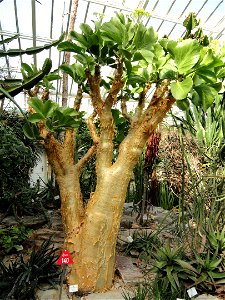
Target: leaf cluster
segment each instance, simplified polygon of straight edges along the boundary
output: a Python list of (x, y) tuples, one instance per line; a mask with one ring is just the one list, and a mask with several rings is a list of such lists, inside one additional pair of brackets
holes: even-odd
[(34, 124), (33, 128), (30, 128), (29, 124), (25, 124), (23, 128), (25, 135), (31, 138), (39, 137), (39, 133), (36, 123), (43, 122), (50, 131), (55, 132), (59, 132), (64, 130), (68, 128), (77, 128), (80, 123), (80, 119), (84, 113), (78, 112), (74, 108), (65, 107), (61, 107), (56, 103), (50, 100), (44, 102), (36, 97), (31, 97), (28, 103), (35, 111), (35, 113), (31, 114), (28, 119), (30, 123)]
[(16, 250), (16, 251), (21, 250), (21, 246), (24, 241), (28, 238), (32, 231), (32, 230), (23, 226), (18, 227), (16, 226), (12, 226), (12, 227), (0, 229), (0, 246), (4, 252), (8, 253)]
[(191, 263), (187, 262), (183, 255), (183, 251), (181, 247), (176, 249), (173, 249), (168, 245), (160, 248), (157, 248), (153, 255), (156, 260), (153, 267), (151, 271), (157, 274), (157, 278), (156, 279), (161, 287), (164, 291), (168, 291), (175, 292), (184, 289), (184, 283), (189, 281), (190, 276), (196, 276), (197, 270), (193, 267)]
[(26, 262), (22, 255), (13, 262), (7, 267), (2, 261), (0, 264), (0, 292), (2, 299), (14, 298), (19, 300), (32, 299), (34, 298), (34, 292), (40, 283), (47, 283), (53, 284), (53, 281), (58, 279), (59, 273), (60, 275), (59, 267), (55, 264), (58, 258), (56, 254), (57, 249), (51, 244), (51, 239), (43, 242), (39, 249), (37, 251), (34, 246), (28, 260)]
[[(145, 84), (150, 82), (157, 84), (164, 80), (169, 80), (172, 95), (177, 100), (177, 104), (180, 109), (186, 110), (189, 106), (191, 102), (198, 106), (202, 106), (205, 111), (210, 107), (222, 86), (221, 82), (224, 77), (224, 55), (220, 55), (211, 49), (210, 45), (206, 47), (206, 43), (202, 41), (202, 33), (197, 32), (195, 36), (186, 36), (185, 39), (173, 40), (166, 38), (159, 40), (152, 27), (147, 28), (140, 22), (134, 22), (130, 17), (126, 17), (121, 13), (117, 13), (109, 22), (98, 21), (94, 22), (94, 29), (85, 23), (80, 25), (81, 33), (73, 32), (71, 34), (72, 41), (61, 42), (57, 48), (61, 51), (68, 51), (73, 52), (77, 63), (70, 66), (62, 66), (63, 71), (67, 72), (76, 82), (80, 83), (85, 80), (84, 71), (88, 69), (93, 73), (95, 64), (102, 66), (107, 66), (111, 68), (116, 68), (119, 60), (123, 60), (123, 79), (125, 83), (123, 90), (124, 95), (137, 100), (139, 93), (143, 91)], [(195, 16), (192, 13), (184, 23), (189, 33), (199, 24)], [(102, 80), (101, 84), (108, 91), (113, 78), (109, 77)]]

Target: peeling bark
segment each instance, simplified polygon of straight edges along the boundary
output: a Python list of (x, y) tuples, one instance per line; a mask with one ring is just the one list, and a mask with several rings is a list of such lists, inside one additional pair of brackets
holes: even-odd
[[(128, 185), (134, 168), (140, 156), (149, 136), (157, 127), (171, 107), (175, 100), (170, 95), (168, 91), (168, 82), (164, 82), (157, 87), (152, 99), (145, 111), (144, 111), (146, 96), (151, 84), (147, 84), (140, 96), (134, 119), (128, 116), (125, 103), (123, 101), (123, 113), (131, 123), (129, 133), (120, 145), (118, 157), (115, 163), (112, 163), (114, 128), (114, 122), (111, 110), (113, 105), (117, 102), (117, 97), (123, 86), (122, 75), (123, 71), (122, 62), (118, 60), (118, 66), (115, 72), (111, 88), (105, 100), (101, 98), (100, 87), (101, 78), (100, 67), (96, 65), (94, 75), (87, 69), (86, 74), (90, 90), (90, 94), (94, 111), (87, 121), (88, 127), (94, 144), (77, 163), (74, 159), (75, 137), (74, 129), (67, 130), (63, 141), (59, 143), (52, 133), (47, 130), (44, 123), (39, 123), (39, 129), (49, 161), (55, 173), (61, 196), (61, 210), (65, 236), (65, 246), (70, 252), (75, 263), (69, 270), (68, 279), (69, 284), (78, 284), (80, 292), (103, 291), (111, 287), (114, 278), (116, 241)], [(91, 194), (90, 198), (86, 206), (84, 206), (79, 183), (80, 172), (84, 165), (96, 152), (96, 167), (97, 183), (95, 192)], [(100, 133), (97, 132), (94, 121), (97, 116), (100, 122)], [(80, 98), (78, 93), (75, 109), (79, 110)]]

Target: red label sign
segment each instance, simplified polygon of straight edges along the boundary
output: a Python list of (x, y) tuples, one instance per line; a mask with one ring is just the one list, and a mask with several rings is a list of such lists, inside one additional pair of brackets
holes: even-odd
[(65, 265), (72, 264), (74, 263), (72, 259), (68, 250), (63, 250), (62, 253), (56, 263), (58, 265), (62, 265), (67, 264)]

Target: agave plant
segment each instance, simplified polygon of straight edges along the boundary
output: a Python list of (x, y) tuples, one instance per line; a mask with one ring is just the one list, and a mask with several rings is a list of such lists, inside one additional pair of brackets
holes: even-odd
[(195, 277), (190, 276), (191, 279), (194, 280), (194, 284), (200, 291), (211, 292), (215, 292), (217, 287), (225, 284), (225, 268), (223, 262), (224, 258), (218, 255), (218, 251), (217, 251), (212, 255), (210, 250), (207, 251), (207, 252), (200, 255), (196, 253), (195, 254), (196, 260), (194, 264), (196, 264), (196, 268), (198, 272), (199, 276), (197, 278)]
[(183, 259), (183, 254), (182, 247), (176, 249), (172, 249), (168, 244), (166, 246), (159, 248), (155, 251), (154, 256), (156, 260), (152, 269), (150, 270), (156, 274), (156, 280), (161, 288), (165, 291), (172, 292), (180, 291), (184, 290), (184, 284), (189, 281), (190, 276), (195, 277), (198, 272), (192, 265), (192, 264), (188, 262)]

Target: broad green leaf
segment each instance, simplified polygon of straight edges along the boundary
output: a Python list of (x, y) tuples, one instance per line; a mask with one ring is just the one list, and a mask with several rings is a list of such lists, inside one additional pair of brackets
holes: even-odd
[(71, 37), (75, 39), (75, 40), (79, 42), (79, 43), (82, 47), (83, 48), (87, 48), (89, 46), (85, 36), (74, 31), (73, 30), (70, 34)]
[(25, 123), (23, 126), (23, 131), (25, 135), (26, 136), (30, 139), (35, 139), (39, 138), (39, 133), (38, 129), (36, 125), (31, 123)]
[(76, 116), (80, 114), (73, 108), (66, 107), (64, 106), (65, 107), (60, 107), (59, 110), (64, 116)]
[(52, 113), (58, 106), (56, 103), (51, 101), (52, 100), (48, 100), (44, 102), (43, 109), (43, 114), (46, 118), (50, 117)]
[(192, 94), (192, 100), (191, 98), (192, 103), (196, 106), (200, 106), (201, 104), (201, 100), (197, 92), (195, 91), (193, 91)]
[(45, 117), (42, 115), (38, 113), (33, 113), (28, 119), (29, 122), (33, 123), (37, 123), (41, 121), (45, 120)]
[(225, 67), (220, 69), (219, 70), (217, 73), (217, 77), (220, 78), (225, 78)]
[(43, 116), (43, 105), (44, 105), (42, 100), (41, 100), (36, 97), (32, 97), (28, 102), (28, 103), (35, 111)]
[(205, 84), (201, 84), (201, 85), (194, 87), (195, 90), (198, 94), (204, 111), (205, 111), (211, 106), (215, 99), (217, 94), (218, 94), (216, 90), (213, 88)]
[(74, 74), (72, 69), (70, 65), (63, 63), (65, 64), (62, 64), (59, 68), (64, 72), (68, 74), (73, 78)]
[(216, 74), (215, 76), (215, 72), (212, 71), (207, 69), (207, 67), (203, 67), (203, 68), (198, 69), (196, 72), (197, 75), (201, 78), (207, 83), (216, 83), (217, 79)]
[(151, 27), (147, 29), (146, 28), (142, 23), (140, 23), (134, 37), (132, 45), (133, 46), (135, 50), (147, 49), (151, 49), (157, 40), (158, 37), (156, 33), (152, 27)]
[(189, 101), (188, 99), (184, 99), (182, 100), (177, 100), (176, 103), (177, 107), (183, 111), (187, 111), (189, 107)]
[(126, 33), (126, 29), (125, 25), (121, 23), (119, 19), (116, 17), (112, 17), (114, 18), (111, 18), (110, 22), (107, 22), (103, 24), (101, 29), (102, 33), (102, 36), (103, 40), (116, 42), (117, 44), (121, 45), (123, 44), (123, 40)]
[(80, 28), (85, 35), (88, 36), (93, 34), (93, 30), (92, 29), (88, 24), (84, 23), (83, 22), (80, 26)]
[(48, 81), (52, 81), (61, 79), (61, 76), (57, 74), (47, 74), (49, 75), (45, 75), (45, 76), (44, 79), (45, 77)]
[(65, 41), (65, 42), (60, 43), (57, 48), (58, 48), (59, 51), (65, 51), (78, 53), (82, 53), (83, 50), (84, 49), (78, 46), (74, 43), (69, 41)]
[(191, 32), (199, 23), (196, 18), (196, 15), (194, 13), (190, 13), (186, 19), (184, 20), (183, 24), (184, 28), (185, 26), (187, 30), (189, 32)]
[(189, 73), (194, 65), (198, 62), (200, 55), (201, 46), (199, 44), (196, 40), (188, 39), (178, 43), (176, 47), (172, 51), (174, 55), (174, 59), (178, 69), (179, 74), (185, 74)]
[(190, 77), (186, 77), (181, 83), (180, 81), (174, 82), (171, 83), (171, 91), (173, 96), (176, 100), (180, 100), (186, 98), (188, 94), (192, 87), (193, 83), (192, 79)]
[(201, 52), (201, 54), (203, 57), (200, 63), (200, 66), (208, 66), (208, 65), (213, 63), (214, 62), (214, 58), (213, 53), (211, 49), (208, 49), (207, 53), (205, 53), (205, 48), (203, 48)]
[(152, 63), (153, 62), (154, 54), (150, 51), (146, 49), (141, 49), (139, 52), (148, 63)]

